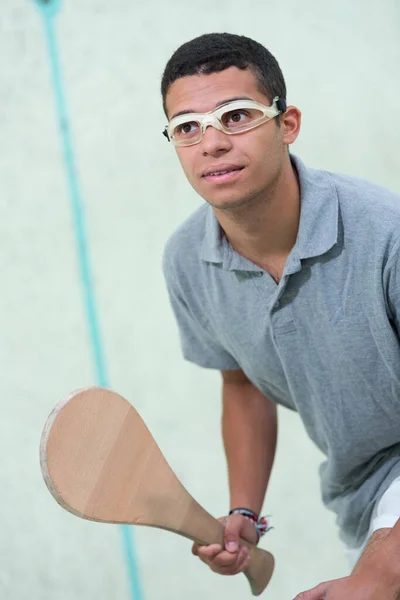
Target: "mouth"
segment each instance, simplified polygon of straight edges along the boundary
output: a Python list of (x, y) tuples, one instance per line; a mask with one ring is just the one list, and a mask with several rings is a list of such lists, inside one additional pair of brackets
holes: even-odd
[(227, 170), (220, 171), (203, 175), (203, 179), (210, 182), (215, 183), (221, 182), (219, 183), (229, 182), (235, 180), (239, 177), (241, 172), (243, 171), (245, 167), (235, 168)]

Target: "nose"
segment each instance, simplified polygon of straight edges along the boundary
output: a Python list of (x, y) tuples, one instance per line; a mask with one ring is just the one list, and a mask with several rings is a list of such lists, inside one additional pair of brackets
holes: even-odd
[(216, 154), (222, 151), (229, 151), (232, 147), (232, 143), (229, 135), (217, 129), (211, 125), (207, 125), (206, 129), (203, 135), (202, 142), (201, 140), (202, 150), (204, 155), (211, 155)]

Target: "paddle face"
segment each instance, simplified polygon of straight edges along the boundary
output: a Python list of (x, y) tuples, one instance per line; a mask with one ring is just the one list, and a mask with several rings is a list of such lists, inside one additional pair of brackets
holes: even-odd
[(90, 388), (73, 394), (54, 409), (45, 426), (41, 442), (41, 465), (45, 481), (56, 500), (66, 509), (80, 517), (103, 522), (153, 525), (176, 524), (171, 517), (174, 502), (178, 501), (182, 510), (182, 503), (190, 503), (191, 499), (170, 468), (140, 416), (127, 400), (112, 391), (102, 388)]
[[(74, 393), (55, 407), (45, 425), (42, 435), (40, 449), (40, 460), (43, 477), (50, 492), (62, 507), (79, 517), (91, 520), (112, 523), (146, 525), (170, 530), (202, 544), (223, 543), (223, 526), (201, 507), (186, 490), (172, 471), (142, 419), (130, 403), (117, 393), (101, 387), (91, 387)], [(254, 558), (253, 563), (246, 573), (251, 585), (253, 594), (258, 595), (266, 586), (273, 572), (274, 558), (267, 552), (251, 547)]]

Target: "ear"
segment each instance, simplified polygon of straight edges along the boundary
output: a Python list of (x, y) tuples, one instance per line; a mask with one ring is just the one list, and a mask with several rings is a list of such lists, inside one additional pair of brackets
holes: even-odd
[(293, 106), (288, 106), (286, 111), (280, 116), (281, 122), (281, 127), (282, 139), (283, 143), (289, 145), (293, 143), (297, 138), (299, 134), (301, 123), (301, 113), (299, 109)]

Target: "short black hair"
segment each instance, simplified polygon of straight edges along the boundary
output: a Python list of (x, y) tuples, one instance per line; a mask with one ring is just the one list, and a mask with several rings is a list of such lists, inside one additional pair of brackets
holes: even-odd
[(243, 70), (248, 68), (253, 72), (257, 80), (260, 91), (267, 96), (270, 102), (277, 96), (286, 101), (286, 86), (283, 74), (275, 57), (261, 44), (245, 36), (227, 33), (208, 33), (195, 38), (179, 47), (170, 58), (163, 73), (161, 84), (161, 92), (163, 103), (163, 108), (166, 115), (166, 95), (173, 82), (182, 77), (199, 74), (209, 74), (219, 72), (233, 66)]

